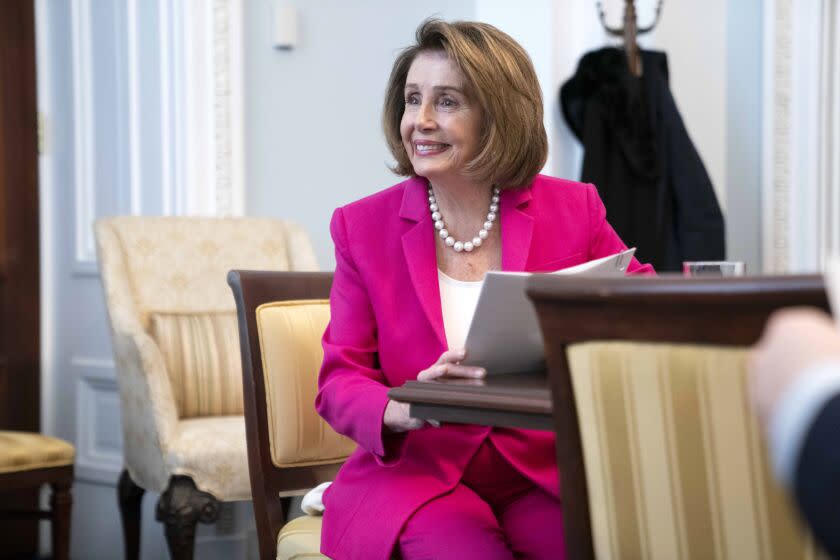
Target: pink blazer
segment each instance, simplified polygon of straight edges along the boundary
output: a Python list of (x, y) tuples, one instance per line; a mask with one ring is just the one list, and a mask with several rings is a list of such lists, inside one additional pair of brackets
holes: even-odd
[[(384, 434), (382, 421), (389, 387), (399, 386), (435, 361), (446, 348), (437, 272), (434, 228), (428, 208), (425, 178), (412, 178), (371, 196), (336, 210), (330, 224), (337, 260), (330, 300), (332, 318), (323, 338), (324, 359), (318, 382), (317, 410), (335, 430), (360, 444), (326, 493), (321, 552), (335, 559), (387, 559), (406, 519), (424, 503), (451, 490), (458, 483), (467, 463), (487, 436), (516, 469), (546, 491), (560, 495), (553, 433), (445, 423), (441, 428), (430, 427), (400, 435)], [(625, 246), (606, 220), (605, 209), (593, 186), (539, 175), (528, 188), (501, 192), (499, 216), (502, 232), (502, 269), (509, 271), (552, 271), (624, 250)], [(633, 261), (630, 272), (652, 272), (652, 267)]]

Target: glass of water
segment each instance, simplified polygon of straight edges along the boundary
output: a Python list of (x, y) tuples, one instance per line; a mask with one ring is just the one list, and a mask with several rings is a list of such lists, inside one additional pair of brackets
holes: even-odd
[(687, 277), (722, 276), (744, 276), (746, 272), (746, 267), (744, 262), (740, 261), (683, 261), (683, 276)]

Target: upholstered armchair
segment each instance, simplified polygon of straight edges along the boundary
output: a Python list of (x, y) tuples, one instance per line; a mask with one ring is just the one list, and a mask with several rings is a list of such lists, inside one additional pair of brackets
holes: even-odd
[(250, 500), (251, 494), (247, 464), (240, 359), (234, 302), (226, 285), (226, 274), (232, 267), (272, 270), (316, 270), (317, 266), (309, 237), (299, 226), (277, 220), (250, 218), (118, 217), (98, 220), (95, 229), (100, 269), (110, 323), (122, 410), (124, 469), (117, 486), (128, 560), (139, 558), (140, 503), (145, 490), (161, 493), (155, 516), (163, 523), (171, 557), (192, 559), (196, 522), (211, 523), (217, 519), (220, 502)]
[(828, 308), (820, 277), (605, 279), (558, 278), (546, 275), (532, 278), (528, 291), (537, 309), (545, 342), (557, 438), (558, 465), (563, 486), (564, 526), (569, 557), (579, 559), (606, 558), (762, 558), (813, 559), (823, 557), (771, 471), (763, 435), (747, 401), (745, 376), (748, 347), (759, 338), (769, 313), (784, 306), (803, 305)]
[(306, 515), (293, 519), (289, 518), (290, 497), (301, 494), (323, 482), (332, 480), (346, 457), (357, 448), (354, 442), (336, 433), (317, 413), (314, 407), (318, 374), (323, 356), (321, 338), (329, 320), (329, 291), (332, 281), (332, 273), (311, 273), (244, 271), (233, 270), (228, 277), (237, 305), (241, 349), (249, 466), (261, 560), (285, 560), (327, 558), (320, 555), (321, 517)]

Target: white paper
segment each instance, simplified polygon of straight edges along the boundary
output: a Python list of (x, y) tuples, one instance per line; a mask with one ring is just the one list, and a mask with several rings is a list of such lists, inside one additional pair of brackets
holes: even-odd
[[(537, 371), (545, 368), (542, 336), (535, 310), (525, 291), (530, 272), (507, 272), (491, 271), (486, 274), (465, 343), (466, 355), (463, 364), (484, 367), (488, 374)], [(623, 252), (568, 268), (555, 271), (554, 274), (592, 276), (623, 276), (632, 259), (635, 247)]]

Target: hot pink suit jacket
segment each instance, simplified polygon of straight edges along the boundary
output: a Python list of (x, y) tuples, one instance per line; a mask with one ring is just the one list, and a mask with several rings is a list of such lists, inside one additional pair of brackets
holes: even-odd
[[(406, 520), (424, 503), (451, 490), (458, 483), (468, 462), (487, 436), (518, 471), (549, 493), (560, 495), (553, 433), (469, 425), (446, 424), (397, 435), (382, 432), (388, 388), (401, 385), (435, 362), (447, 347), (440, 303), (434, 230), (428, 206), (425, 178), (414, 178), (336, 210), (330, 225), (336, 251), (336, 269), (330, 297), (331, 320), (323, 338), (324, 357), (316, 403), (317, 410), (335, 430), (355, 440), (359, 445), (326, 493), (321, 552), (335, 559), (387, 559)], [(506, 271), (552, 271), (625, 250), (625, 246), (606, 220), (605, 209), (594, 186), (542, 176), (537, 176), (528, 188), (501, 191), (499, 217), (502, 234), (502, 269)], [(632, 261), (630, 272), (652, 272), (652, 267)]]

